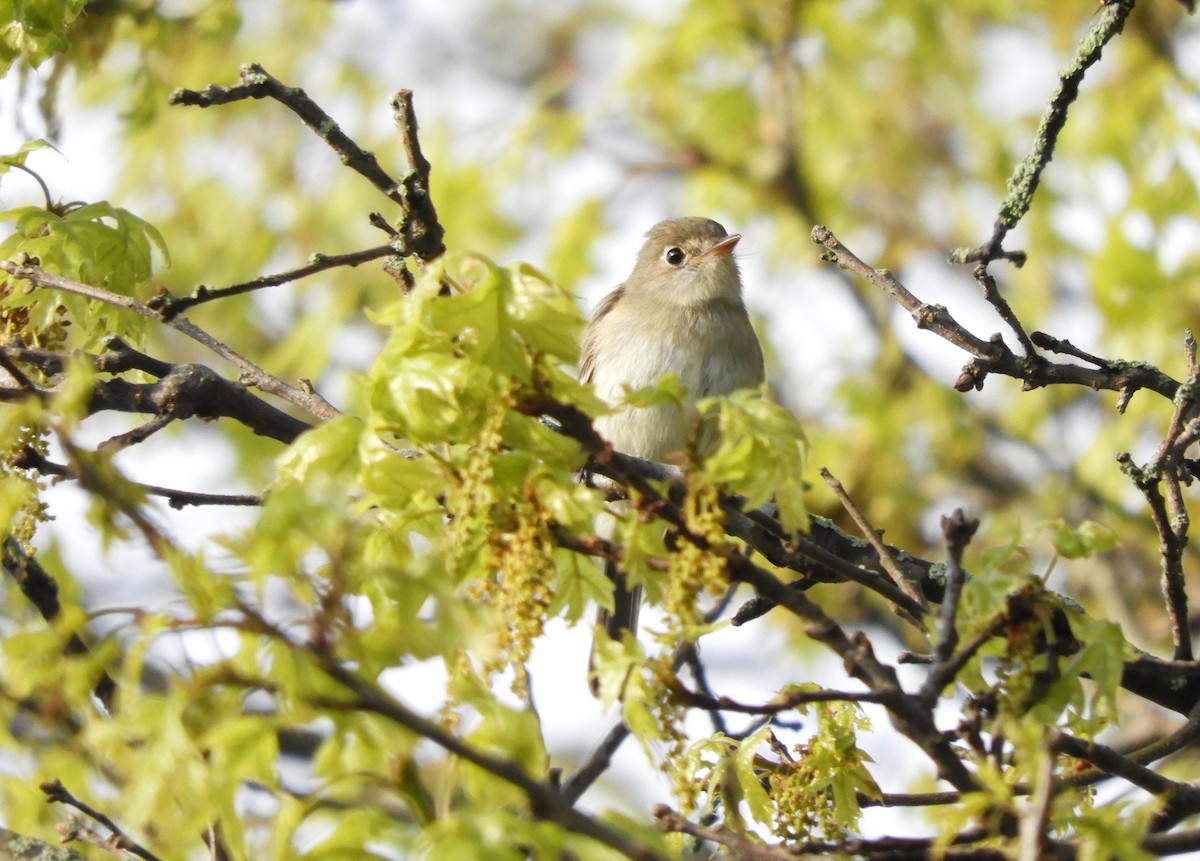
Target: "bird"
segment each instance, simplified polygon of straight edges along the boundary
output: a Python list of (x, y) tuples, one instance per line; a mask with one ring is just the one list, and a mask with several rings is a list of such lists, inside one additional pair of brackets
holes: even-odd
[[(686, 401), (726, 395), (736, 390), (761, 386), (765, 375), (762, 349), (743, 301), (741, 277), (733, 252), (741, 238), (708, 217), (681, 217), (661, 221), (648, 231), (630, 276), (599, 303), (581, 337), (580, 379), (616, 410), (595, 420), (596, 431), (619, 452), (662, 463), (679, 454), (688, 441), (688, 416), (674, 404), (639, 407), (620, 406), (626, 392), (656, 384), (663, 374), (673, 373), (686, 392)], [(605, 573), (614, 584), (613, 609), (599, 608), (596, 624), (604, 630), (593, 644), (588, 676), (595, 694), (594, 658), (602, 636), (619, 641), (626, 630), (636, 635), (642, 590), (640, 585), (629, 587), (614, 561), (606, 560)]]

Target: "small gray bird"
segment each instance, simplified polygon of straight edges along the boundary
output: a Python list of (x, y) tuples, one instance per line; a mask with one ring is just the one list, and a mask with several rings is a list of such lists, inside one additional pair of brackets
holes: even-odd
[[(592, 384), (600, 398), (615, 405), (628, 390), (654, 385), (665, 372), (675, 374), (691, 400), (727, 394), (737, 389), (760, 386), (764, 379), (763, 354), (743, 303), (740, 275), (732, 253), (740, 238), (708, 218), (688, 217), (662, 221), (649, 230), (630, 277), (602, 300), (582, 337), (581, 381)], [(687, 439), (687, 417), (673, 405), (628, 408), (596, 420), (597, 431), (619, 451), (663, 463), (683, 448)], [(606, 573), (614, 583), (614, 611), (600, 610), (597, 621), (611, 638), (619, 639), (623, 630), (636, 632), (642, 587), (627, 588), (618, 569), (606, 562)]]

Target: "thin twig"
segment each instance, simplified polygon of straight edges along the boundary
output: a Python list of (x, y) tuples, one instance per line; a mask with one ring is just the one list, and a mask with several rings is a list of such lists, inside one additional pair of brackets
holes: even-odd
[(985, 299), (994, 307), (1001, 318), (1013, 331), (1021, 345), (1023, 353), (1027, 356), (1035, 356), (1034, 346), (1029, 336), (999, 289), (994, 278), (988, 272), (986, 266), (981, 264), (975, 267), (973, 274), (977, 282), (981, 287)]
[[(690, 671), (695, 680), (698, 690), (696, 696), (703, 700), (714, 701), (716, 699), (708, 682), (706, 673), (697, 648), (694, 644), (687, 644), (682, 653), (683, 663)], [(729, 728), (720, 709), (708, 707), (707, 711), (715, 733), (729, 735)], [(672, 695), (681, 691), (692, 694), (680, 685), (678, 687), (672, 686)]]
[(605, 734), (582, 765), (562, 784), (560, 791), (567, 803), (575, 803), (594, 782), (608, 769), (616, 752), (631, 733), (630, 727), (622, 721), (618, 721)]
[(341, 267), (355, 267), (363, 263), (397, 254), (391, 244), (338, 255), (314, 254), (307, 264), (283, 272), (261, 276), (247, 281), (221, 288), (211, 288), (201, 285), (189, 296), (159, 295), (150, 300), (146, 305), (161, 312), (163, 321), (169, 321), (190, 308), (213, 301), (288, 283), (331, 269)]
[(981, 648), (998, 635), (1010, 624), (1017, 610), (1024, 605), (1035, 587), (1031, 584), (1008, 595), (1005, 610), (999, 613), (992, 620), (969, 637), (959, 650), (941, 660), (931, 656), (926, 663), (934, 664), (922, 687), (921, 695), (934, 699), (952, 682), (971, 659), (978, 653)]
[[(137, 482), (129, 482), (132, 486), (149, 495), (163, 497), (172, 509), (181, 509), (188, 506), (257, 506), (263, 503), (263, 496), (248, 494), (218, 494), (184, 490)], [(30, 446), (26, 446), (12, 458), (13, 466), (23, 469), (33, 469), (40, 474), (73, 480), (77, 478), (67, 465), (51, 461)]]
[(818, 226), (812, 230), (812, 240), (824, 248), (823, 258), (871, 282), (908, 311), (919, 328), (928, 329), (976, 358), (965, 367), (954, 387), (962, 392), (981, 387), (988, 373), (997, 373), (1021, 380), (1026, 389), (1066, 384), (1120, 392), (1126, 397), (1138, 389), (1148, 389), (1172, 400), (1181, 383), (1146, 363), (1111, 361), (1096, 369), (1069, 363), (1054, 363), (1042, 357), (1018, 356), (999, 339), (981, 339), (958, 323), (944, 306), (927, 304), (918, 299), (890, 271), (871, 268), (844, 246), (826, 227)]
[(928, 607), (924, 595), (916, 585), (912, 583), (898, 564), (890, 549), (882, 541), (879, 533), (874, 528), (849, 496), (841, 482), (825, 467), (820, 467), (819, 473), (843, 507), (852, 518), (862, 534), (875, 551), (882, 567), (891, 577), (894, 583), (924, 610)]
[(678, 698), (687, 705), (712, 712), (723, 711), (760, 715), (776, 715), (805, 704), (830, 702), (879, 703), (883, 700), (880, 694), (870, 691), (802, 690), (788, 691), (765, 703), (754, 704), (738, 702), (726, 696), (713, 696), (711, 692), (693, 691), (678, 684), (671, 688), (671, 695)]
[(943, 685), (944, 670), (938, 670), (949, 664), (953, 657), (959, 641), (956, 618), (960, 596), (966, 577), (962, 564), (963, 552), (980, 525), (979, 519), (965, 517), (961, 509), (956, 509), (951, 515), (941, 517), (941, 526), (946, 549), (946, 592), (939, 610), (935, 637), (934, 668), (927, 678), (920, 695), (931, 707), (940, 695)]
[[(238, 368), (243, 382), (291, 403), (324, 420), (330, 420), (341, 413), (316, 393), (291, 386), (267, 372), (185, 318), (177, 317), (165, 323), (203, 345)], [(0, 268), (14, 277), (28, 281), (41, 288), (62, 291), (131, 311), (152, 320), (161, 321), (161, 315), (139, 300), (86, 284), (50, 272), (26, 258), (0, 261)]]
[(1133, 9), (1136, 0), (1105, 0), (1098, 13), (1095, 25), (1079, 42), (1075, 55), (1059, 75), (1059, 83), (1042, 118), (1029, 153), (1015, 169), (1007, 184), (1009, 192), (1002, 204), (990, 239), (976, 250), (957, 250), (950, 258), (956, 262), (979, 262), (985, 265), (996, 259), (1010, 259), (1019, 266), (1024, 262), (1024, 255), (1019, 252), (1005, 252), (1002, 247), (1006, 235), (1028, 212), (1043, 172), (1052, 159), (1058, 137), (1065, 125), (1068, 109), (1078, 95), (1087, 70), (1100, 59), (1103, 49), (1111, 39), (1121, 32), (1125, 21)]
[(200, 91), (177, 88), (169, 97), (169, 104), (193, 106), (204, 108), (250, 99), (270, 98), (276, 100), (294, 113), (338, 154), (343, 163), (370, 181), (375, 187), (400, 206), (405, 206), (404, 197), (396, 181), (379, 164), (374, 154), (360, 147), (342, 131), (333, 118), (308, 97), (301, 88), (285, 86), (256, 63), (249, 63), (241, 66), (238, 84), (227, 87), (209, 85)]
[(1059, 339), (1040, 331), (1033, 331), (1030, 336), (1031, 341), (1038, 347), (1047, 351), (1074, 357), (1105, 370), (1112, 370), (1114, 363), (1078, 348), (1067, 339)]
[(75, 797), (58, 779), (40, 783), (39, 787), (46, 796), (47, 802), (63, 804), (78, 810), (110, 831), (118, 848), (146, 861), (160, 861), (160, 857), (151, 852), (124, 832), (111, 818)]
[(155, 416), (132, 430), (112, 436), (98, 444), (96, 450), (111, 456), (126, 448), (143, 442), (151, 436), (169, 425), (175, 418), (172, 414), (162, 413)]

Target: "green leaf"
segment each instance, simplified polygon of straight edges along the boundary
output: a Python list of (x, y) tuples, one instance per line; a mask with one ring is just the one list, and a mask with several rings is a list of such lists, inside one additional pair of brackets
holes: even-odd
[(26, 142), (14, 153), (0, 156), (0, 177), (7, 173), (11, 167), (24, 167), (29, 154), (44, 148), (56, 149), (52, 144), (43, 139), (34, 139)]
[(763, 775), (756, 763), (760, 748), (773, 733), (769, 725), (763, 727), (739, 743), (733, 758), (733, 767), (741, 800), (745, 802), (752, 818), (762, 826), (769, 827), (773, 824), (775, 815), (775, 806), (771, 796), (763, 785)]
[(66, 35), (69, 26), (87, 4), (88, 0), (4, 0), (0, 7), (0, 49), (0, 75), (6, 74), (11, 64), (18, 58), (28, 65), (35, 68), (48, 58), (67, 49), (69, 43)]
[(717, 448), (704, 459), (703, 469), (708, 479), (746, 497), (749, 506), (756, 507), (774, 498), (779, 508), (781, 522), (788, 531), (807, 529), (808, 515), (803, 496), (806, 487), (804, 476), (807, 441), (799, 422), (786, 409), (763, 398), (754, 390), (740, 390), (726, 397), (700, 400), (696, 406), (706, 421), (715, 422), (718, 432)]
[(1046, 526), (1051, 532), (1051, 539), (1056, 552), (1063, 557), (1069, 559), (1085, 558), (1108, 552), (1116, 548), (1120, 543), (1116, 533), (1111, 529), (1095, 521), (1087, 520), (1073, 529), (1062, 519), (1047, 522)]

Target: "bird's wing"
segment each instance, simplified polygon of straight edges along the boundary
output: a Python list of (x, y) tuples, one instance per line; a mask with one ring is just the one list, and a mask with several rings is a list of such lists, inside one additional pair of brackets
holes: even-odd
[(585, 330), (581, 340), (582, 351), (579, 380), (584, 383), (591, 383), (593, 379), (597, 357), (596, 342), (595, 334), (600, 323), (603, 319), (613, 308), (624, 293), (625, 287), (621, 285), (608, 294), (597, 307), (590, 322)]

